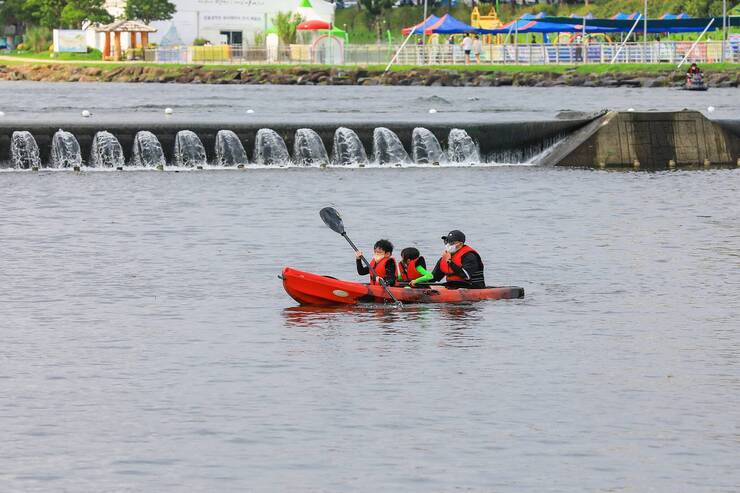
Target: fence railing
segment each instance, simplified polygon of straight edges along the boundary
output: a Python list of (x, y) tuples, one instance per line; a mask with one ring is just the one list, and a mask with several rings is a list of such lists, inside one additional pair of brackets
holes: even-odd
[[(722, 41), (706, 41), (695, 44), (690, 41), (627, 43), (622, 46), (618, 43), (556, 44), (509, 44), (483, 45), (479, 54), (471, 53), (469, 59), (470, 64), (545, 64), (613, 63), (660, 63), (677, 64), (688, 54), (687, 62), (708, 63), (724, 62), (740, 63), (740, 40), (724, 42), (724, 58)], [(144, 60), (148, 62), (194, 64), (339, 64), (386, 65), (399, 47), (387, 45), (346, 45), (340, 49), (331, 45), (313, 49), (311, 45), (293, 45), (276, 48), (255, 48), (238, 45), (195, 46), (148, 49), (144, 51)], [(454, 65), (468, 63), (461, 45), (440, 45), (407, 45), (399, 52), (396, 65)]]

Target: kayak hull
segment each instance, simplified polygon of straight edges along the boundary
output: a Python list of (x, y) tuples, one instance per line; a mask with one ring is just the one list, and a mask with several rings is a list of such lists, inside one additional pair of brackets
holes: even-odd
[[(382, 286), (346, 281), (286, 267), (282, 273), (283, 286), (287, 293), (301, 305), (323, 306), (354, 305), (361, 303), (384, 303), (393, 302)], [(394, 287), (388, 288), (398, 300), (404, 303), (455, 303), (488, 300), (524, 298), (524, 289), (519, 287), (493, 287), (481, 289), (450, 289), (440, 286), (431, 286), (423, 288), (404, 288)]]

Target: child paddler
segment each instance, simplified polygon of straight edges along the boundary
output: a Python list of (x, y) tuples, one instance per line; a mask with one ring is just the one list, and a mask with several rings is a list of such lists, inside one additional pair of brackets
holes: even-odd
[(433, 281), (434, 279), (433, 273), (426, 269), (426, 263), (424, 257), (420, 255), (419, 250), (413, 247), (406, 247), (401, 252), (401, 260), (398, 271), (398, 281), (407, 282), (411, 288), (422, 283)]
[[(388, 286), (394, 286), (396, 281), (397, 264), (395, 260), (392, 256), (393, 246), (389, 240), (381, 239), (374, 244), (374, 253), (370, 263), (378, 276), (383, 278)], [(357, 272), (361, 275), (366, 275), (370, 274), (370, 284), (374, 285), (380, 284), (378, 280), (362, 262), (360, 258), (364, 254), (361, 252), (356, 252), (356, 258)]]

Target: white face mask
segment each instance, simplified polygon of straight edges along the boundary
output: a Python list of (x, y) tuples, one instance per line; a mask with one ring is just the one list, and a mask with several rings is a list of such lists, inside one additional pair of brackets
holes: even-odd
[(385, 256), (384, 254), (374, 254), (374, 256), (373, 257), (376, 262), (380, 262)]
[(445, 247), (445, 248), (450, 254), (454, 253), (458, 250), (458, 246), (455, 244), (447, 244)]

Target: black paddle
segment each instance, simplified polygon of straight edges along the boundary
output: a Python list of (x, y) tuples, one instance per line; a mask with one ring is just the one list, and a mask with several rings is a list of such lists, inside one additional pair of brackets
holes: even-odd
[[(348, 237), (344, 227), (343, 222), (338, 212), (334, 208), (326, 207), (321, 209), (319, 214), (324, 223), (331, 229), (346, 239), (355, 252), (359, 252), (359, 250), (349, 237)], [(360, 257), (361, 260), (371, 273), (379, 282), (389, 296), (398, 307), (402, 307), (402, 303), (393, 295), (384, 279), (378, 276), (376, 271), (362, 254)]]

